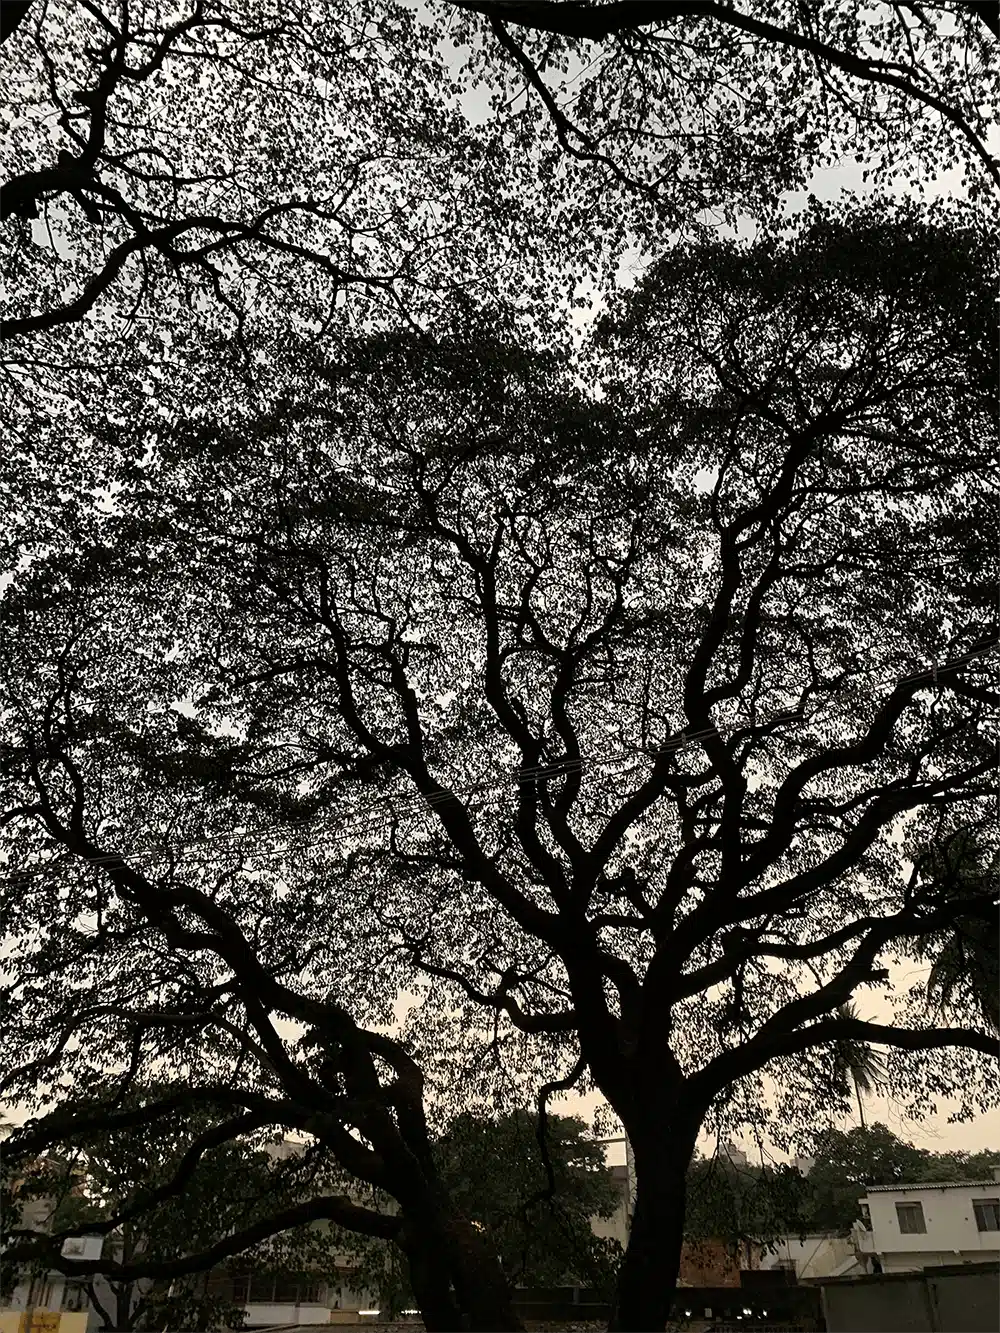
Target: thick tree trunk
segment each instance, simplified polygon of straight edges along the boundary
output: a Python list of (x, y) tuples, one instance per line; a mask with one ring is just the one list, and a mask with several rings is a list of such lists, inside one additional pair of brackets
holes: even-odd
[(398, 1241), (408, 1260), (412, 1287), (429, 1333), (519, 1333), (523, 1326), (513, 1311), (509, 1288), (498, 1259), (464, 1218), (452, 1216), (435, 1218), (426, 1216), (412, 1227), (406, 1226)]
[(512, 1309), (510, 1286), (502, 1270), (499, 1259), (482, 1234), (477, 1232), (464, 1217), (459, 1216), (449, 1222), (455, 1259), (454, 1280), (457, 1297), (467, 1321), (465, 1327), (472, 1333), (488, 1333), (493, 1329), (498, 1333), (518, 1333), (524, 1327)]
[(410, 1281), (427, 1333), (452, 1333), (463, 1328), (463, 1316), (451, 1287), (448, 1267), (444, 1259), (443, 1247), (436, 1245), (425, 1236), (420, 1238), (404, 1236), (399, 1239), (408, 1261)]
[(637, 1184), (635, 1204), (628, 1244), (619, 1276), (609, 1329), (621, 1333), (660, 1333), (664, 1328), (674, 1302), (684, 1233), (686, 1182), (687, 1173), (696, 1142), (697, 1125), (686, 1121), (678, 1125), (667, 1118), (645, 1132), (635, 1129), (630, 1136)]

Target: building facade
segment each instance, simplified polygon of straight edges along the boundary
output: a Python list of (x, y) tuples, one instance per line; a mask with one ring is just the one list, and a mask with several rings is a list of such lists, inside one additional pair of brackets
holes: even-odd
[[(865, 1259), (869, 1272), (915, 1272), (930, 1267), (972, 1262), (980, 1263), (1000, 1260), (1000, 1178), (986, 1182), (927, 1182), (911, 1185), (869, 1186), (861, 1201), (862, 1221), (855, 1226), (853, 1236), (859, 1255)], [(1000, 1168), (994, 1168), (994, 1175), (1000, 1177)]]
[(209, 1275), (206, 1287), (210, 1294), (222, 1297), (244, 1311), (246, 1329), (359, 1322), (359, 1311), (375, 1311), (378, 1301), (362, 1290), (354, 1290), (351, 1285), (352, 1266), (345, 1263), (334, 1266), (332, 1273), (268, 1273), (257, 1271), (233, 1273), (218, 1271)]
[(809, 1234), (803, 1237), (789, 1236), (779, 1238), (769, 1250), (761, 1255), (759, 1266), (762, 1271), (780, 1271), (794, 1275), (796, 1282), (865, 1273), (867, 1270), (857, 1255), (853, 1237), (824, 1232)]
[(617, 1194), (617, 1203), (615, 1211), (611, 1216), (606, 1218), (595, 1216), (591, 1218), (591, 1229), (597, 1237), (616, 1239), (623, 1249), (627, 1246), (631, 1214), (630, 1181), (628, 1165), (614, 1165), (609, 1168)]
[[(230, 1270), (201, 1275), (192, 1280), (215, 1295), (223, 1296), (245, 1311), (247, 1328), (358, 1322), (359, 1312), (372, 1309), (377, 1303), (351, 1276), (357, 1262), (347, 1255), (331, 1254), (328, 1271), (311, 1273), (271, 1273)], [(55, 1271), (21, 1274), (0, 1300), (0, 1333), (24, 1333), (27, 1319), (36, 1333), (94, 1333), (106, 1323), (98, 1308), (91, 1302), (85, 1283)], [(56, 1200), (35, 1195), (21, 1200), (19, 1227), (45, 1232), (51, 1228)], [(66, 1241), (62, 1251), (67, 1258), (96, 1259), (115, 1251), (120, 1242), (114, 1233), (109, 1236), (83, 1236)], [(99, 1276), (93, 1284), (98, 1303), (113, 1314), (118, 1302), (105, 1278)], [(302, 1144), (288, 1142), (269, 1146), (270, 1154), (278, 1159), (302, 1152)], [(135, 1282), (131, 1295), (132, 1309), (153, 1285), (149, 1280)], [(321, 1231), (327, 1225), (319, 1221), (312, 1226)]]

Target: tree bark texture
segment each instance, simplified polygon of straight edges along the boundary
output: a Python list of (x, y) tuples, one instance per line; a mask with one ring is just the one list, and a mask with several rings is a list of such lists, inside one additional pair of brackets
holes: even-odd
[(675, 1298), (684, 1234), (686, 1184), (688, 1168), (695, 1148), (697, 1127), (685, 1122), (678, 1125), (665, 1120), (658, 1126), (630, 1136), (635, 1165), (637, 1188), (629, 1239), (619, 1276), (609, 1327), (615, 1333), (660, 1333), (665, 1327)]
[(460, 1216), (451, 1220), (449, 1227), (454, 1265), (454, 1282), (460, 1305), (468, 1321), (466, 1327), (473, 1333), (488, 1333), (491, 1329), (501, 1333), (519, 1333), (524, 1327), (512, 1308), (510, 1287), (503, 1273), (498, 1256), (491, 1250), (485, 1236), (475, 1230), (467, 1219)]

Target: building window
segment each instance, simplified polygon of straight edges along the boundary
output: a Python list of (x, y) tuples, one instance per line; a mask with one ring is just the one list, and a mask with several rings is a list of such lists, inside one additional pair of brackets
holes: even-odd
[(979, 1232), (1000, 1231), (1000, 1199), (992, 1198), (973, 1200), (974, 1210), (977, 1228)]
[(900, 1232), (904, 1234), (926, 1234), (926, 1228), (922, 1205), (920, 1202), (896, 1203), (896, 1209)]
[(292, 1304), (319, 1303), (321, 1283), (303, 1274), (288, 1274), (276, 1276), (273, 1299), (275, 1303)]
[(251, 1276), (246, 1293), (238, 1303), (296, 1304), (321, 1303), (325, 1282), (308, 1274), (296, 1273), (276, 1274), (256, 1273)]
[(61, 1307), (65, 1312), (80, 1312), (87, 1309), (87, 1293), (85, 1285), (81, 1282), (69, 1280), (65, 1284), (63, 1288)]
[[(212, 1272), (205, 1283), (205, 1294), (238, 1306), (247, 1304), (248, 1298), (250, 1275), (246, 1273), (232, 1272), (220, 1269)], [(181, 1285), (186, 1285), (183, 1280)]]
[(235, 1274), (232, 1279), (232, 1290), (231, 1299), (233, 1304), (240, 1306), (245, 1305), (249, 1302), (250, 1282), (250, 1274)]

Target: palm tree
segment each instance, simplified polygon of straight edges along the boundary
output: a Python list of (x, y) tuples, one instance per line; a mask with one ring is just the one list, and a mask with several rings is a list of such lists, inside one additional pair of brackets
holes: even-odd
[(926, 939), (920, 955), (932, 960), (927, 986), (927, 1005), (942, 1015), (948, 1010), (968, 1004), (981, 1016), (986, 1026), (1000, 1033), (1000, 848), (989, 849), (974, 829), (961, 829), (946, 841), (928, 848), (919, 864), (922, 897), (938, 904), (965, 898), (980, 898), (983, 910), (957, 918), (949, 928)]
[[(878, 1053), (866, 1042), (848, 1039), (842, 1039), (834, 1043), (834, 1076), (836, 1089), (846, 1095), (848, 1088), (848, 1079), (853, 1085), (858, 1105), (861, 1128), (866, 1128), (862, 1097), (862, 1093), (869, 1095), (877, 1091), (887, 1077), (887, 1069), (884, 1057)], [(836, 1008), (835, 1018), (857, 1021), (859, 1016), (855, 1003), (851, 999)]]

